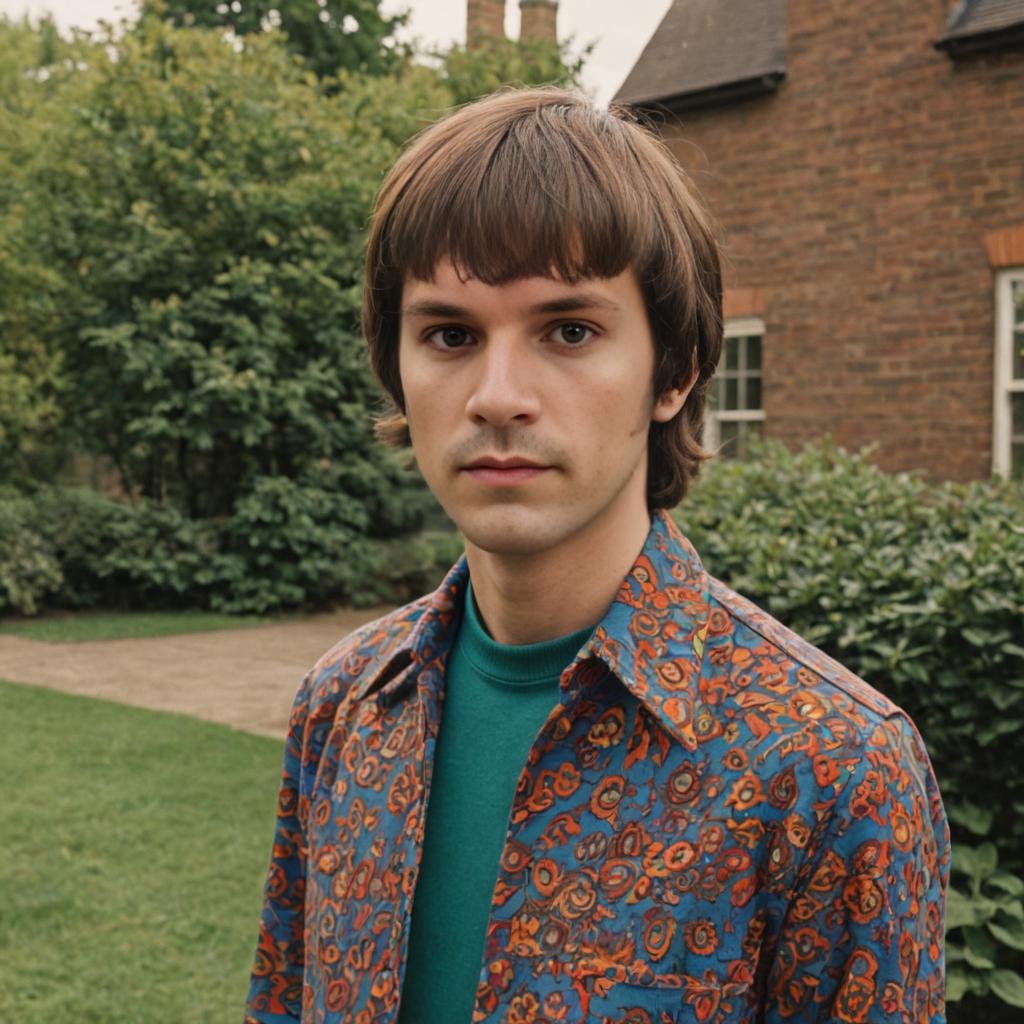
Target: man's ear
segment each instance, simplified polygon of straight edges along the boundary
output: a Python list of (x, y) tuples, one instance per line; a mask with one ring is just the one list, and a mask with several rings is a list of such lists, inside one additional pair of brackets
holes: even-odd
[(700, 372), (695, 368), (689, 380), (683, 387), (670, 389), (657, 398), (652, 415), (652, 420), (658, 422), (667, 422), (674, 418), (683, 407), (689, 394), (696, 383)]

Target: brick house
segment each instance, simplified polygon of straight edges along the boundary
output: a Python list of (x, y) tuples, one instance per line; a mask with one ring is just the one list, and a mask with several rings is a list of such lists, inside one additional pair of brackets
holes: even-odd
[(709, 434), (741, 453), (746, 436), (757, 431), (794, 446), (827, 432), (848, 448), (878, 442), (875, 461), (887, 470), (921, 469), (934, 478), (965, 480), (988, 477), (992, 469), (1024, 478), (1024, 0), (824, 0), (675, 0), (614, 99), (651, 112), (667, 143), (692, 175), (710, 207), (725, 244), (727, 344), (715, 389)]

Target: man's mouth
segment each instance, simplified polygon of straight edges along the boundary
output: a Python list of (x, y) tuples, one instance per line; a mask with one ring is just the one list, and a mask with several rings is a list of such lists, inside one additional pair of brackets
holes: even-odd
[(541, 475), (551, 468), (528, 459), (515, 457), (503, 459), (492, 457), (482, 457), (464, 466), (464, 470), (479, 482), (492, 485), (510, 485), (524, 483)]

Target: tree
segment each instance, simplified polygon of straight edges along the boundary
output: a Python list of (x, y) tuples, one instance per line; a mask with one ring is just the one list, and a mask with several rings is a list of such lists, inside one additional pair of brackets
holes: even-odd
[(320, 77), (334, 75), (342, 68), (374, 74), (382, 74), (396, 69), (401, 64), (402, 54), (395, 41), (395, 32), (407, 20), (405, 15), (387, 17), (380, 12), (378, 0), (143, 0), (143, 17), (169, 18), (179, 27), (229, 28), (238, 36), (260, 33), (277, 28), (286, 35), (288, 48), (305, 59), (309, 67)]
[(580, 88), (580, 78), (586, 59), (595, 44), (590, 44), (579, 54), (573, 54), (571, 40), (558, 44), (545, 40), (514, 40), (494, 37), (471, 49), (456, 45), (445, 51), (435, 51), (434, 56), (439, 59), (442, 78), (456, 105), (482, 97), (507, 84), (538, 85), (553, 84)]
[(0, 428), (0, 482), (26, 483), (37, 473), (49, 474), (59, 460), (55, 433), (61, 421), (63, 379), (60, 354), (45, 343), (48, 329), (60, 312), (49, 300), (52, 271), (36, 253), (19, 247), (16, 240), (24, 235), (25, 197), (32, 184), (27, 166), (38, 152), (42, 125), (61, 98), (71, 76), (91, 49), (85, 38), (62, 39), (52, 18), (46, 16), (33, 25), (26, 16), (17, 22), (0, 15), (0, 297)]
[(367, 507), (355, 517), (380, 531), (405, 518), (399, 507), (380, 508), (383, 493), (398, 487), (400, 476), (390, 455), (373, 445), (367, 413), (379, 396), (364, 357), (358, 323), (362, 230), (379, 175), (417, 124), (416, 111), (437, 109), (447, 98), (428, 69), (407, 68), (402, 74), (372, 81), (350, 74), (332, 98), (273, 33), (250, 37), (238, 53), (215, 31), (173, 29), (150, 19), (140, 34), (123, 36), (114, 59), (102, 52), (79, 76), (74, 103), (44, 128), (32, 168), (34, 184), (20, 238), (51, 270), (49, 300), (63, 315), (52, 325), (51, 348), (63, 357), (69, 383), (66, 414), (84, 448), (113, 461), (129, 494), (176, 503), (194, 518), (226, 517), (260, 477), (284, 476), (342, 490)]

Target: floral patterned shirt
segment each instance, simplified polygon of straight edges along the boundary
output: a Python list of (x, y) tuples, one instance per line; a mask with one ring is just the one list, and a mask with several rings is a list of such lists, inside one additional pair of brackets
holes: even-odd
[[(561, 677), (558, 703), (539, 733), (519, 777), (490, 910), (472, 1021), (507, 1024), (602, 1021), (630, 1024), (833, 1022), (944, 1022), (944, 898), (950, 870), (949, 829), (934, 774), (917, 729), (902, 709), (710, 575), (668, 514), (659, 510), (641, 552), (602, 621)], [(469, 574), (463, 557), (435, 592), (359, 629), (323, 656), (298, 689), (287, 738), (277, 823), (246, 1016), (247, 1024), (393, 1024), (397, 1016), (446, 666)]]

